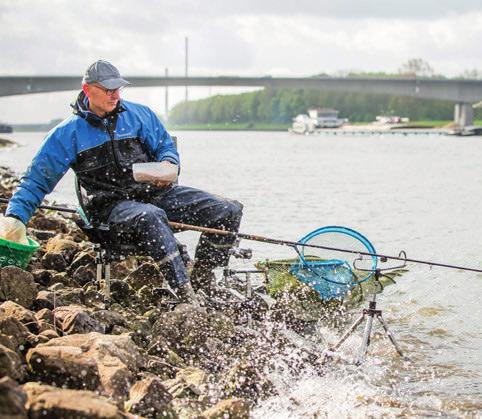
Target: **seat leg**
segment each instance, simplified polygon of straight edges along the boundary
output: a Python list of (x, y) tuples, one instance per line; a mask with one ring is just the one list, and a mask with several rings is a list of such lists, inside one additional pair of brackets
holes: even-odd
[(104, 265), (104, 277), (105, 297), (106, 303), (110, 303), (111, 297), (110, 287), (111, 285), (111, 279), (110, 275), (111, 273), (111, 269), (110, 262), (105, 262)]
[(99, 244), (95, 244), (94, 249), (96, 253), (96, 280), (100, 289), (103, 283), (104, 289), (104, 301), (106, 304), (110, 304), (111, 296), (111, 268), (110, 263), (111, 259), (110, 252), (107, 250), (102, 248)]

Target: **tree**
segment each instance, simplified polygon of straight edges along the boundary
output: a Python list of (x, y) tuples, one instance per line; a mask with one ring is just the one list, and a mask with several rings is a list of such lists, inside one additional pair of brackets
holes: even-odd
[(428, 62), (420, 58), (412, 58), (402, 65), (399, 70), (399, 74), (403, 76), (414, 77), (434, 77), (434, 71)]
[(473, 70), (464, 70), (464, 72), (459, 76), (456, 78), (467, 79), (474, 79), (478, 80), (482, 79), (482, 71), (475, 69), (471, 69)]

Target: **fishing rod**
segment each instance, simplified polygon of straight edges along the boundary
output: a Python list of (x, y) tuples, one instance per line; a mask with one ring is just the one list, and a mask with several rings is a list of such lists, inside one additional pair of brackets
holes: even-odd
[[(55, 211), (73, 213), (77, 213), (79, 212), (75, 209), (73, 209), (65, 207), (54, 206), (46, 205), (39, 205), (38, 208), (43, 209), (53, 210)], [(9, 199), (1, 197), (0, 198), (0, 203), (9, 203)]]
[[(309, 244), (293, 241), (275, 239), (257, 235), (248, 234), (232, 231), (199, 226), (169, 221), (169, 225), (173, 228), (179, 230), (188, 230), (197, 232), (230, 236), (241, 239), (291, 247), (296, 248), (299, 246), (319, 249), (364, 256), (376, 257), (384, 262), (388, 260), (394, 260), (441, 267), (445, 268), (482, 273), (482, 269), (468, 267), (437, 262), (415, 259), (399, 256), (384, 255), (384, 254), (359, 251), (314, 244)], [(39, 205), (38, 208), (43, 209), (48, 209), (63, 212), (74, 213), (78, 213), (77, 210), (65, 207), (45, 205)], [(0, 197), (0, 203), (8, 203), (9, 199)]]

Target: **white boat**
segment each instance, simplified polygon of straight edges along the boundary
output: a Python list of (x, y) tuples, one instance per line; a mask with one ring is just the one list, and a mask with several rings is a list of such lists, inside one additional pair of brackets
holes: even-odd
[(300, 114), (293, 119), (291, 131), (298, 134), (309, 134), (314, 132), (318, 129), (333, 128), (339, 128), (348, 120), (338, 118), (338, 111), (333, 109), (325, 108), (308, 109), (308, 114)]
[(309, 134), (314, 132), (315, 128), (315, 121), (312, 120), (308, 115), (304, 114), (301, 114), (293, 118), (293, 122), (291, 131), (298, 134)]

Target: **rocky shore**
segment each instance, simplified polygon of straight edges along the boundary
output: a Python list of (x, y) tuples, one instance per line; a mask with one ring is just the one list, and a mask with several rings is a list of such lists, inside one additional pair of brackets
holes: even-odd
[[(166, 285), (158, 266), (149, 258), (136, 257), (112, 264), (112, 304), (106, 306), (102, 290), (96, 282), (96, 266), (92, 245), (77, 226), (73, 217), (50, 211), (38, 210), (29, 224), (28, 233), (42, 245), (25, 271), (12, 265), (0, 268), (0, 418), (11, 418), (248, 418), (253, 407), (265, 398), (279, 392), (279, 378), (288, 372), (295, 375), (314, 362), (316, 357), (305, 348), (296, 344), (283, 333), (285, 317), (266, 312), (257, 314), (248, 328), (242, 310), (225, 310), (181, 304), (170, 304), (158, 291)], [(0, 195), (9, 197), (18, 180), (5, 168), (0, 168)], [(0, 211), (4, 213), (5, 205), (0, 205)]]

